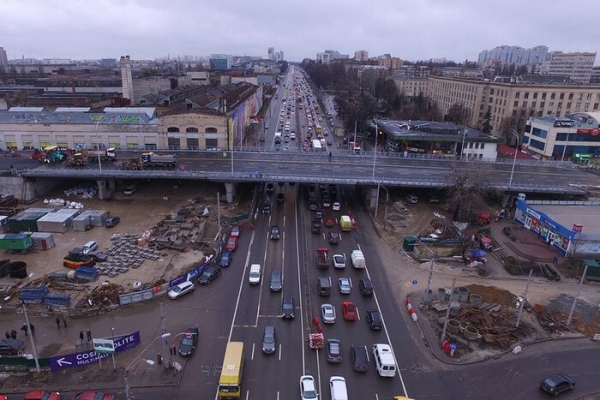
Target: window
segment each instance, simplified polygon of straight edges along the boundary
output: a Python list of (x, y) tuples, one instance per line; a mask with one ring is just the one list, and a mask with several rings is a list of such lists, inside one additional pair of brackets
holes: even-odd
[(536, 92), (534, 93), (533, 94), (533, 99), (537, 99), (538, 97), (538, 93)]
[(187, 129), (186, 127), (186, 132), (189, 133), (198, 133), (198, 129), (194, 127), (188, 127)]
[(217, 128), (211, 127), (209, 127), (205, 129), (205, 133), (218, 133)]
[(569, 102), (567, 103), (566, 104), (566, 108), (569, 109), (571, 108), (572, 104), (573, 103)]
[(565, 93), (560, 93), (559, 99), (562, 100), (564, 100), (565, 95), (563, 94)]
[(520, 102), (516, 101), (514, 103), (514, 107), (518, 107), (518, 103)]
[(180, 132), (179, 128), (175, 127), (168, 127), (167, 130), (167, 132)]
[(547, 131), (536, 127), (533, 127), (531, 132), (532, 136), (536, 136), (541, 138), (544, 139), (547, 137)]
[(483, 150), (485, 146), (485, 143), (481, 143), (480, 145), (480, 149), (482, 149)]
[(529, 92), (525, 92), (524, 94), (524, 98), (527, 99), (529, 98)]
[(544, 92), (543, 94), (542, 92), (542, 100), (546, 100), (546, 94), (548, 94)]
[(518, 99), (520, 98), (520, 92), (516, 92), (515, 94), (515, 98)]
[(543, 108), (545, 107), (545, 103), (543, 100), (540, 104), (540, 108), (544, 109)]
[(571, 93), (570, 95), (569, 93), (568, 100), (573, 100), (573, 94)]
[(551, 95), (550, 99), (553, 100), (555, 99), (555, 93), (551, 93)]

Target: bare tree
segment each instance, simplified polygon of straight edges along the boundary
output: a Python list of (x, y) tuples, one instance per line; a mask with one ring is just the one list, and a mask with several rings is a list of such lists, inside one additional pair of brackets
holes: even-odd
[(472, 213), (487, 208), (489, 198), (497, 195), (496, 189), (492, 187), (486, 177), (491, 176), (491, 171), (486, 172), (486, 168), (479, 163), (462, 163), (453, 165), (452, 171), (445, 175), (445, 179), (449, 184), (446, 196), (448, 204), (452, 207), (453, 216), (453, 220), (468, 220)]

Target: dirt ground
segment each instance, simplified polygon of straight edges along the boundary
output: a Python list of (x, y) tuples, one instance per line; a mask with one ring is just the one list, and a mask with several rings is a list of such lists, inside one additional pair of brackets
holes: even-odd
[[(23, 261), (27, 263), (28, 278), (22, 281), (5, 277), (0, 283), (22, 287), (30, 283), (38, 286), (46, 275), (53, 273), (64, 273), (70, 270), (62, 266), (62, 259), (72, 248), (80, 246), (93, 239), (98, 242), (98, 252), (107, 251), (114, 242), (111, 238), (115, 236), (130, 234), (139, 236), (155, 227), (161, 220), (174, 219), (178, 210), (184, 207), (203, 210), (207, 206), (210, 212), (204, 220), (204, 241), (213, 244), (218, 232), (217, 215), (217, 192), (221, 191), (221, 218), (233, 217), (238, 214), (239, 203), (235, 202), (229, 205), (222, 202), (225, 198), (224, 186), (219, 184), (167, 181), (138, 183), (139, 190), (131, 196), (124, 196), (121, 191), (116, 191), (109, 200), (102, 201), (97, 198), (83, 198), (76, 196), (66, 197), (64, 191), (72, 187), (67, 185), (56, 190), (49, 196), (25, 207), (48, 207), (43, 200), (59, 198), (82, 203), (85, 210), (107, 210), (110, 216), (119, 216), (122, 220), (115, 228), (94, 227), (88, 231), (75, 231), (71, 229), (64, 233), (54, 233), (55, 247), (45, 251), (33, 251), (25, 255), (3, 253), (0, 258), (8, 258), (12, 261)], [(154, 261), (146, 259), (139, 268), (129, 270), (114, 277), (101, 275), (97, 281), (84, 285), (78, 285), (77, 290), (67, 290), (72, 296), (72, 306), (90, 294), (97, 287), (109, 284), (111, 288), (121, 288), (125, 291), (130, 291), (142, 284), (151, 284), (173, 278), (204, 260), (204, 252), (197, 250), (177, 251), (163, 248), (160, 252), (160, 258)], [(14, 297), (2, 305), (8, 306), (19, 301)]]

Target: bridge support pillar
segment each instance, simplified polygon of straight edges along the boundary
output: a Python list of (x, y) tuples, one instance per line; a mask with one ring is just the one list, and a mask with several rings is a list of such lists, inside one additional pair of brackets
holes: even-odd
[(226, 199), (227, 203), (231, 203), (233, 202), (233, 198), (235, 194), (235, 184), (233, 183), (225, 183), (226, 195)]
[(98, 180), (97, 182), (98, 188), (98, 196), (99, 200), (104, 200), (108, 198), (106, 185), (106, 181), (102, 180)]
[(377, 204), (378, 194), (378, 188), (376, 187), (368, 190), (368, 198), (369, 208), (375, 208)]

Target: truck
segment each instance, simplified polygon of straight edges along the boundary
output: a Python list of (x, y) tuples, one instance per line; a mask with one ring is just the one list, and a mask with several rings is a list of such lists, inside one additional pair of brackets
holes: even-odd
[(116, 160), (115, 148), (111, 147), (112, 148), (102, 149), (97, 149), (89, 150), (87, 151), (87, 155), (90, 160), (94, 160), (97, 161), (99, 157), (101, 161), (110, 161), (112, 162)]
[(317, 267), (320, 269), (326, 269), (328, 268), (330, 263), (329, 256), (329, 249), (325, 247), (319, 247), (317, 250)]
[(339, 223), (342, 231), (347, 232), (352, 231), (353, 226), (353, 222), (351, 217), (347, 215), (342, 215), (340, 218)]
[(175, 167), (177, 163), (177, 154), (157, 154), (153, 152), (143, 153), (141, 156), (141, 162), (143, 166), (148, 166)]
[(366, 265), (365, 258), (363, 252), (360, 250), (353, 250), (351, 253), (351, 260), (354, 268), (359, 269), (364, 269)]

